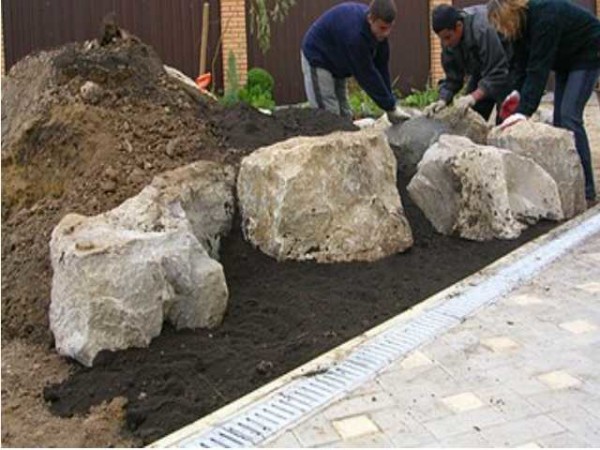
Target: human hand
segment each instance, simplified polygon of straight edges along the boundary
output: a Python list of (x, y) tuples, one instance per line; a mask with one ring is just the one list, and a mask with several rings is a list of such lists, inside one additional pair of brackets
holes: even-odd
[(400, 106), (396, 106), (394, 110), (390, 111), (387, 112), (387, 116), (390, 122), (394, 125), (401, 123), (411, 118), (411, 116), (403, 110)]
[(454, 104), (455, 108), (459, 110), (461, 113), (466, 114), (466, 111), (471, 107), (476, 104), (476, 99), (471, 95), (470, 94), (463, 96), (459, 97), (454, 100)]
[(430, 118), (441, 111), (447, 107), (447, 102), (441, 99), (435, 102), (434, 102), (426, 107), (423, 111), (425, 116)]
[(499, 115), (502, 120), (506, 119), (513, 114), (514, 114), (518, 107), (520, 102), (520, 95), (518, 91), (515, 90), (509, 94), (505, 99), (502, 104), (500, 110)]
[(524, 120), (528, 120), (526, 116), (520, 113), (516, 113), (511, 115), (503, 121), (500, 125), (500, 129), (503, 130), (515, 124)]

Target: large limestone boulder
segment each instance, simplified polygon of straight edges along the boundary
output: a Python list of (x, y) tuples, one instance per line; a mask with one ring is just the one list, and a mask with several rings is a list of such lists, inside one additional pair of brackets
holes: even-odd
[(567, 130), (561, 129), (539, 122), (528, 120), (516, 124), (503, 130), (496, 128), (489, 135), (490, 145), (511, 150), (515, 153), (532, 159), (549, 173), (558, 186), (564, 218), (570, 218), (586, 210), (584, 174), (578, 153), (576, 149), (573, 134)]
[(422, 116), (416, 116), (402, 124), (390, 127), (386, 131), (386, 135), (397, 159), (399, 168), (406, 176), (411, 177), (415, 174), (418, 164), (427, 150), (444, 134), (449, 134), (469, 137), (474, 143), (486, 144), (489, 128), (480, 115), (470, 109), (464, 114), (454, 108), (449, 108), (439, 113), (433, 118)]
[(242, 160), (237, 187), (244, 232), (247, 239), (267, 254), (280, 260), (315, 260), (319, 262), (372, 261), (408, 249), (413, 242), (411, 229), (405, 216), (396, 185), (396, 160), (382, 133), (363, 131), (348, 133), (339, 132), (327, 136), (294, 138), (257, 151)]
[(235, 173), (232, 168), (209, 162), (200, 162), (159, 176), (137, 196), (128, 200), (112, 211), (93, 217), (68, 214), (53, 231), (50, 246), (53, 275), (50, 311), (50, 325), (59, 353), (76, 359), (89, 367), (99, 351), (147, 346), (161, 331), (163, 322), (168, 321), (177, 328), (215, 327), (221, 323), (227, 304), (228, 292), (222, 267), (210, 254), (217, 255), (220, 237), (229, 231), (233, 214)]
[(481, 241), (497, 238), (510, 239), (518, 237), (523, 229), (542, 218), (554, 220), (562, 219), (558, 189), (553, 179), (532, 160), (502, 149), (478, 145), (463, 137), (444, 135), (425, 154), (408, 188), (409, 194), (439, 232), (448, 235), (457, 235), (467, 239)]

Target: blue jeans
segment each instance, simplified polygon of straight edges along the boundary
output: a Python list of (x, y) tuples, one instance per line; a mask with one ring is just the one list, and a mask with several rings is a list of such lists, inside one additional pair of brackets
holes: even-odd
[(600, 69), (593, 69), (589, 70), (576, 70), (568, 72), (556, 72), (556, 83), (554, 101), (554, 125), (572, 131), (575, 136), (575, 144), (583, 167), (585, 178), (585, 191), (587, 199), (595, 199), (596, 195), (589, 142), (583, 120), (583, 114), (585, 106), (591, 95), (595, 84), (600, 74)]

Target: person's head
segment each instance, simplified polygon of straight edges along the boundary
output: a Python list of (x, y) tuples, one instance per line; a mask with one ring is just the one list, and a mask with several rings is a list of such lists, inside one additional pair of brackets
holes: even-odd
[(521, 36), (526, 20), (526, 14), (529, 0), (490, 0), (487, 5), (488, 11), (488, 19), (490, 23), (497, 31), (501, 33), (509, 39), (514, 40)]
[(389, 36), (397, 14), (397, 9), (394, 0), (372, 0), (369, 9), (367, 19), (373, 36), (379, 41), (383, 41)]
[(432, 13), (432, 27), (434, 31), (440, 39), (443, 47), (450, 48), (458, 46), (462, 40), (464, 29), (464, 20), (459, 10), (449, 5), (443, 4), (436, 7)]

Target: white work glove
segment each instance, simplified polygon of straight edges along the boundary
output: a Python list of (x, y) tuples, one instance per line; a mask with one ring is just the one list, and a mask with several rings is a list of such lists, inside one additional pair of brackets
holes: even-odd
[(425, 116), (430, 118), (441, 111), (447, 107), (447, 102), (441, 99), (437, 101), (432, 103), (426, 107), (423, 111)]
[(524, 120), (527, 120), (527, 116), (524, 115), (520, 113), (516, 113), (511, 115), (500, 124), (500, 129), (503, 130), (515, 124)]
[(472, 95), (468, 94), (468, 95), (457, 97), (454, 101), (454, 107), (465, 115), (468, 109), (476, 104), (476, 100)]
[(396, 106), (394, 110), (390, 111), (387, 112), (387, 116), (392, 125), (396, 125), (406, 121), (412, 117), (407, 113), (400, 107)]

